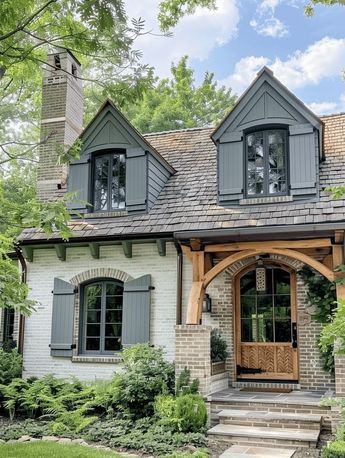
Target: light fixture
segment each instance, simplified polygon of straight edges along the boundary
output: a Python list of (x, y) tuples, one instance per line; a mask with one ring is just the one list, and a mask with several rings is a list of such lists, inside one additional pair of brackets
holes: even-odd
[(266, 269), (262, 261), (259, 261), (255, 271), (256, 273), (256, 291), (261, 292), (265, 292), (267, 288), (266, 281)]
[(210, 313), (212, 310), (212, 301), (209, 295), (209, 294), (206, 293), (204, 297), (203, 304), (203, 310), (201, 310), (205, 313)]

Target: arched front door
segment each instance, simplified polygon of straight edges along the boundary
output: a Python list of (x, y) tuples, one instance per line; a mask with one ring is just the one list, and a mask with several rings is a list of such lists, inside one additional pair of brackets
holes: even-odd
[(268, 264), (254, 266), (244, 271), (236, 280), (236, 318), (235, 322), (237, 378), (241, 379), (290, 380), (298, 380), (298, 358), (297, 325), (296, 294), (296, 274), (287, 268)]

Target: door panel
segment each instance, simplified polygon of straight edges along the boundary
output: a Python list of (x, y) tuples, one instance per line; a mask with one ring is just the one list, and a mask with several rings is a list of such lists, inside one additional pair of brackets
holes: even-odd
[(296, 283), (295, 272), (267, 264), (265, 272), (265, 290), (257, 291), (255, 266), (248, 270), (237, 280), (236, 289), (236, 332), (237, 378), (245, 378), (298, 380), (298, 362), (296, 308)]

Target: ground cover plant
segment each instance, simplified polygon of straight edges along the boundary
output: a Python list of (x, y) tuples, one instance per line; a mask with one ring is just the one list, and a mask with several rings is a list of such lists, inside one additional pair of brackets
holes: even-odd
[(8, 444), (0, 444), (0, 456), (8, 458), (19, 458), (17, 457), (26, 458), (61, 458), (62, 456), (65, 458), (120, 458), (120, 455), (111, 451), (100, 450), (75, 444), (61, 444), (52, 442), (40, 441), (41, 442)]
[(190, 379), (190, 373), (185, 369), (175, 383), (174, 366), (165, 360), (162, 350), (154, 348), (147, 344), (139, 344), (123, 351), (124, 372), (116, 373), (111, 380), (97, 383), (84, 383), (76, 379), (64, 380), (48, 375), (40, 379), (31, 378), (27, 380), (15, 378), (8, 383), (0, 385), (0, 404), (2, 413), (6, 414), (11, 421), (0, 428), (0, 439), (7, 441), (17, 439), (24, 435), (38, 438), (48, 434), (62, 437), (79, 438), (117, 448), (139, 450), (161, 456), (174, 453), (188, 445), (198, 448), (206, 446), (205, 430), (207, 415), (204, 400), (197, 394), (198, 382)]

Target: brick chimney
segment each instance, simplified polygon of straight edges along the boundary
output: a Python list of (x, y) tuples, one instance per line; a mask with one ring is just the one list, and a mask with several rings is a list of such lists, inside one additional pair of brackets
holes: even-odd
[(39, 200), (55, 200), (62, 195), (66, 183), (67, 173), (67, 165), (58, 165), (59, 147), (72, 145), (82, 131), (83, 113), (83, 105), (82, 82), (80, 78), (80, 64), (73, 54), (65, 50), (59, 50), (52, 54), (48, 55), (47, 62), (44, 68), (43, 83), (41, 121), (41, 144), (39, 150), (39, 158), (37, 192)]

